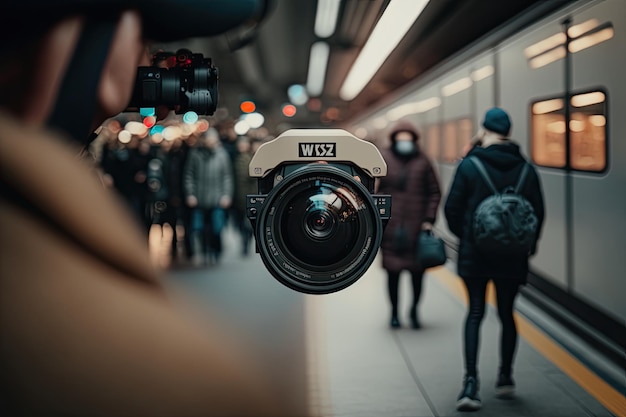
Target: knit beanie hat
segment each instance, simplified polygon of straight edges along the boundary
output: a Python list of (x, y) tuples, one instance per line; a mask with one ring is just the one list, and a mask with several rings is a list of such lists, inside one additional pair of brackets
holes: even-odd
[(510, 119), (508, 115), (505, 111), (500, 108), (494, 107), (486, 112), (482, 126), (487, 130), (498, 133), (504, 136), (508, 136), (510, 132), (511, 127), (511, 123)]

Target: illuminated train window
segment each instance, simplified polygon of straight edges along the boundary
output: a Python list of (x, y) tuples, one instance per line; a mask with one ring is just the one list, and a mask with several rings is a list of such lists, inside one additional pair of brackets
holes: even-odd
[(569, 166), (566, 160), (566, 145), (565, 138), (566, 128), (563, 99), (557, 98), (533, 102), (531, 106), (531, 154), (534, 163), (541, 166), (592, 172), (601, 172), (605, 170), (607, 165), (607, 126), (606, 93), (599, 91), (594, 91), (572, 95), (570, 103), (570, 157)]
[(561, 168), (565, 168), (565, 127), (563, 99), (553, 99), (536, 102), (531, 105), (531, 154), (534, 163), (541, 166)]
[(473, 124), (470, 118), (466, 118), (458, 121), (458, 135), (459, 133), (457, 144), (457, 158), (460, 159), (464, 158), (466, 153), (469, 149), (470, 142), (473, 135)]
[(443, 127), (443, 149), (442, 162), (453, 163), (463, 158), (466, 152), (473, 133), (473, 125), (471, 119), (467, 118), (460, 119), (446, 122)]
[[(569, 50), (572, 54), (580, 51), (594, 46), (613, 38), (615, 33), (612, 22), (600, 23), (597, 19), (593, 18), (579, 24), (569, 27), (568, 32), (570, 37)], [(525, 48), (524, 53), (528, 61), (528, 65), (534, 69), (540, 68), (556, 61), (562, 59), (566, 56), (566, 46), (567, 37), (564, 32), (559, 32)]]
[(443, 129), (443, 149), (442, 162), (452, 163), (456, 160), (457, 156), (457, 121), (449, 121), (444, 124)]
[(440, 144), (441, 140), (440, 127), (438, 124), (430, 125), (426, 130), (425, 145), (424, 150), (427, 155), (434, 161), (439, 161), (440, 157)]

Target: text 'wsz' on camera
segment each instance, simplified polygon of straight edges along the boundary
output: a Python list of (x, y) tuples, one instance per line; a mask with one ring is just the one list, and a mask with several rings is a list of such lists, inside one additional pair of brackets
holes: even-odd
[(292, 129), (260, 147), (250, 162), (249, 175), (258, 178), (258, 194), (247, 196), (247, 214), (254, 228), (258, 251), (269, 272), (284, 285), (300, 292), (312, 294), (323, 294), (338, 291), (352, 285), (365, 273), (377, 255), (385, 226), (390, 218), (391, 196), (374, 194), (375, 179), (386, 175), (387, 166), (378, 149), (372, 144), (362, 140), (341, 129)]

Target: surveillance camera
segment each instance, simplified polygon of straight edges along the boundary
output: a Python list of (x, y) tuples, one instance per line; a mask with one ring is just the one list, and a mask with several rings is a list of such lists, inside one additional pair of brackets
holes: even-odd
[(374, 194), (375, 179), (386, 175), (387, 169), (385, 161), (375, 146), (341, 129), (293, 129), (285, 132), (273, 140), (262, 145), (253, 156), (249, 166), (249, 176), (258, 178), (258, 194), (247, 196), (247, 214), (254, 228), (258, 252), (268, 270), (279, 282), (296, 291), (312, 294), (325, 294), (341, 290), (353, 284), (365, 273), (377, 255), (385, 226), (390, 218), (391, 196)]

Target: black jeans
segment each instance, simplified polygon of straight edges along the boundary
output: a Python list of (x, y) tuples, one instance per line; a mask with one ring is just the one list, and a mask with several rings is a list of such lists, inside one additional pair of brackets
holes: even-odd
[[(399, 297), (398, 292), (400, 276), (400, 272), (394, 271), (387, 271), (388, 275), (388, 291), (390, 300), (392, 307), (392, 316), (397, 317), (398, 313), (398, 303)], [(422, 285), (424, 270), (420, 270), (416, 271), (410, 271), (412, 280), (413, 295), (412, 308), (416, 308), (420, 298), (422, 290)]]
[[(206, 255), (213, 254), (216, 258), (220, 256), (222, 251), (222, 245), (221, 230), (215, 230), (215, 225), (213, 217), (217, 208), (195, 208), (192, 214), (192, 228), (197, 244), (197, 250), (199, 250), (199, 255)], [(198, 222), (198, 215), (202, 220)], [(194, 248), (195, 253), (196, 248)]]
[[(477, 377), (477, 361), (479, 344), (480, 326), (485, 313), (486, 289), (489, 279), (483, 278), (463, 279), (469, 295), (468, 312), (465, 324), (464, 337), (464, 347), (466, 375)], [(519, 290), (519, 282), (512, 280), (500, 279), (494, 281), (496, 290), (498, 315), (501, 323), (500, 358), (500, 372), (508, 375), (512, 374), (512, 365), (517, 343), (517, 330), (513, 315), (514, 300)]]

